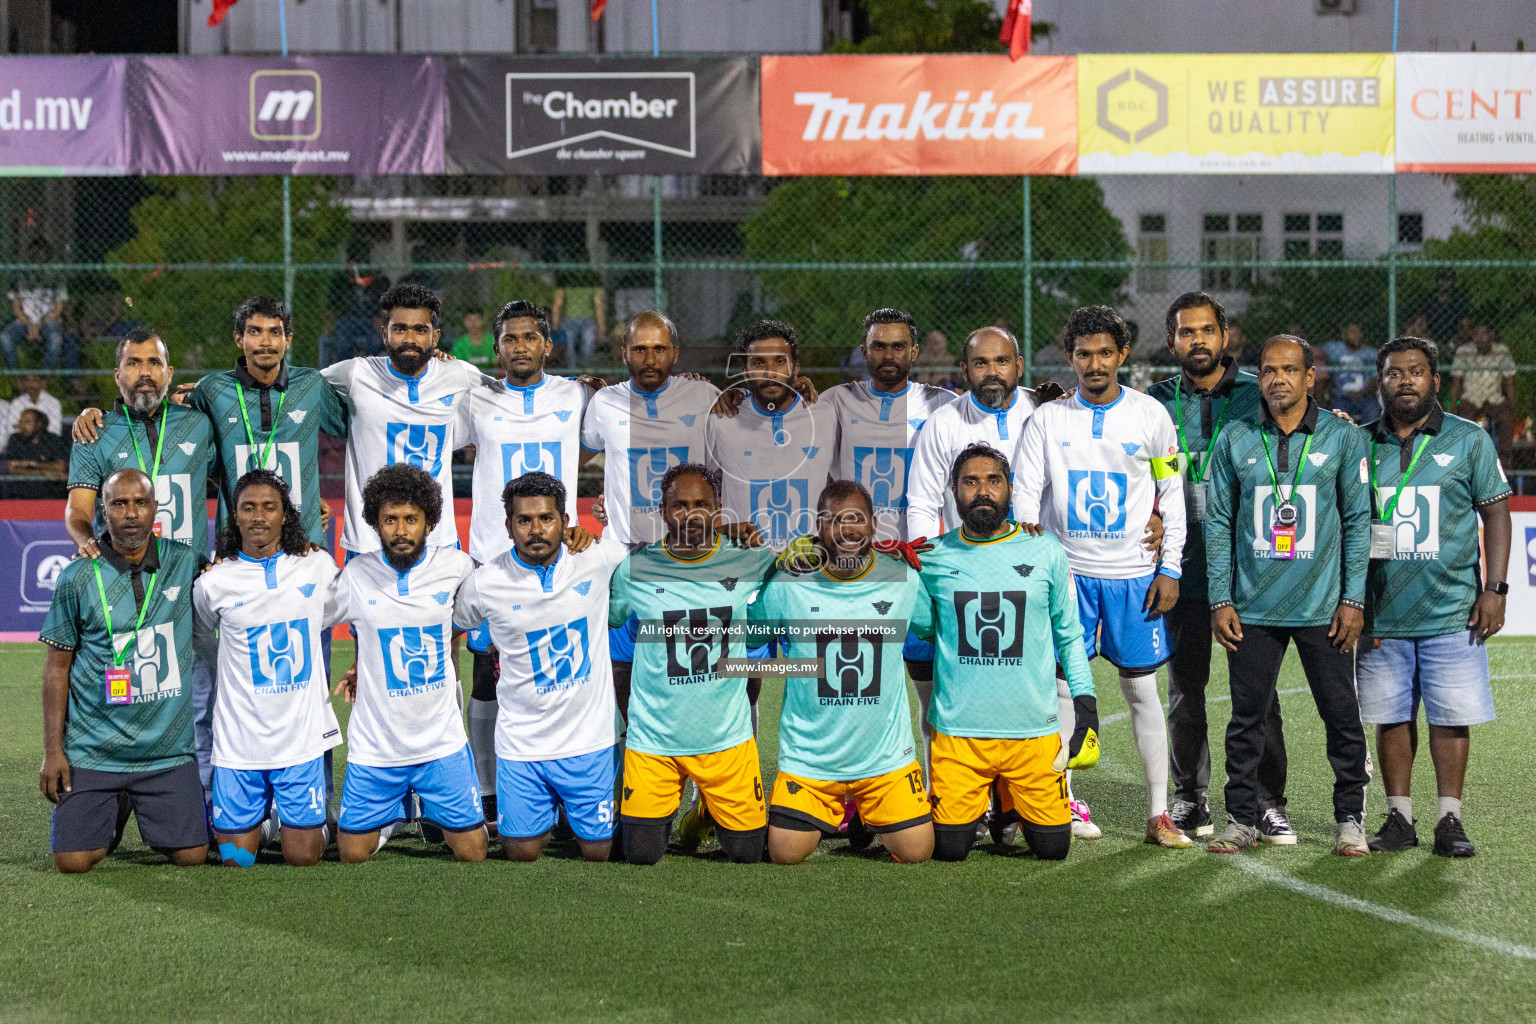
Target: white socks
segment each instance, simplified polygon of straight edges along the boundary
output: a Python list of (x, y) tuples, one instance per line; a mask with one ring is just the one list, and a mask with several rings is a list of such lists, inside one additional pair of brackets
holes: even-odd
[[(1410, 796), (1389, 796), (1386, 798), (1389, 811), (1396, 810), (1409, 822), (1413, 823), (1412, 802)], [(1448, 814), (1454, 814), (1460, 819), (1462, 811), (1462, 800), (1458, 798), (1441, 796), (1438, 801), (1437, 823)]]
[(498, 712), (498, 702), (473, 699), (469, 701), (467, 732), (471, 751), (475, 764), (481, 797), (492, 796), (496, 791), (495, 730)]
[(1436, 824), (1448, 814), (1453, 814), (1461, 818), (1462, 800), (1458, 798), (1440, 796)]
[(1120, 676), (1120, 687), (1128, 706), (1135, 742), (1146, 776), (1148, 799), (1148, 819), (1157, 818), (1168, 810), (1169, 746), (1166, 722), (1158, 692), (1155, 672), (1133, 677)]
[[(1075, 728), (1075, 711), (1068, 683), (1063, 679), (1057, 678), (1058, 712), (1061, 738), (1064, 745), (1069, 744)], [(1071, 789), (1073, 771), (1069, 770), (1065, 772), (1068, 789), (1068, 800), (1076, 800)]]
[(1389, 796), (1386, 799), (1389, 813), (1394, 810), (1398, 811), (1410, 824), (1414, 821), (1412, 809), (1412, 801), (1410, 796)]

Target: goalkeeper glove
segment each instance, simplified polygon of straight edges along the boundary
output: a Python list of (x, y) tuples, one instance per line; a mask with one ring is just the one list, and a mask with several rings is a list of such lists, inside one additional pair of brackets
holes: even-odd
[(1096, 698), (1090, 695), (1081, 695), (1073, 698), (1075, 721), (1075, 728), (1068, 744), (1056, 757), (1053, 767), (1057, 772), (1067, 769), (1089, 768), (1098, 763), (1101, 751), (1097, 733), (1099, 725)]
[(920, 570), (922, 566), (916, 547), (925, 542), (927, 538), (919, 538), (910, 543), (894, 539), (878, 540), (874, 542), (873, 547), (876, 551), (902, 560), (915, 570)]
[(778, 556), (775, 565), (781, 570), (797, 574), (815, 571), (822, 563), (822, 559), (811, 536), (804, 535), (793, 538)]

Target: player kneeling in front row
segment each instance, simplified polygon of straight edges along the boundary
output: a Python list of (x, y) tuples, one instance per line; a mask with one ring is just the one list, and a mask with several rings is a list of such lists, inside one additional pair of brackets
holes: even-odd
[(406, 815), (406, 803), (413, 792), (420, 800), (423, 820), (438, 826), (458, 861), (484, 861), (488, 844), (476, 770), (461, 717), (459, 683), (452, 656), (454, 596), (475, 568), (470, 556), (450, 547), (427, 547), (426, 541), (442, 512), (441, 488), (427, 472), (404, 463), (382, 468), (369, 479), (363, 490), (363, 518), (377, 533), (383, 549), (352, 558), (336, 581), (325, 624), (350, 623), (356, 629), (358, 670), (347, 734), (348, 758), (339, 818), (338, 852), (344, 864), (366, 862)]
[(602, 543), (578, 552), (565, 547), (566, 491), (558, 478), (536, 471), (512, 480), (502, 492), (512, 549), (478, 568), (460, 588), (454, 607), (454, 626), (465, 631), (486, 622), (500, 658), (496, 735), (498, 832), (509, 860), (534, 861), (542, 854), (562, 805), (586, 861), (607, 861), (612, 844), (618, 747), (622, 726), (612, 680), (607, 622), (611, 575), (628, 550), (607, 534)]
[(329, 789), (324, 754), (342, 741), (320, 655), (325, 609), (338, 569), (327, 551), (312, 550), (282, 478), (267, 470), (252, 470), (238, 480), (230, 522), (217, 547), (221, 560), (198, 579), (194, 587), (194, 644), (202, 657), (217, 660), (218, 697), (213, 720), (212, 822), (219, 854), (227, 866), (251, 866), (262, 843), (269, 806), (275, 801), (284, 860), (292, 866), (313, 866), (325, 849)]
[(820, 494), (815, 567), (801, 575), (785, 570), (773, 576), (751, 608), (751, 620), (778, 632), (786, 658), (824, 660), (821, 677), (786, 678), (779, 732), (779, 771), (773, 790), (769, 822), (769, 854), (775, 864), (797, 864), (811, 856), (823, 836), (836, 834), (850, 798), (863, 824), (899, 862), (916, 863), (930, 859), (934, 850), (933, 818), (916, 753), (902, 652), (909, 625), (918, 635), (931, 635), (931, 602), (916, 571), (900, 560), (875, 557), (875, 515), (870, 493), (855, 481), (832, 481)]
[(719, 676), (720, 659), (745, 659), (747, 611), (775, 557), (769, 548), (740, 546), (715, 531), (721, 507), (718, 474), (695, 462), (668, 469), (660, 485), (661, 511), (668, 536), (631, 554), (615, 573), (608, 622), (626, 630), (634, 649), (621, 807), (624, 856), (629, 863), (654, 864), (662, 858), (685, 779), (693, 778), (727, 859), (742, 863), (761, 862), (768, 824), (757, 744), (754, 737), (745, 679)]
[[(922, 559), (921, 579), (934, 610), (934, 623), (916, 635), (936, 633), (935, 689), (930, 714), (933, 736), (930, 771), (936, 839), (935, 860), (964, 860), (975, 838), (977, 824), (988, 809), (990, 789), (996, 780), (1004, 816), (1019, 820), (1028, 847), (1042, 860), (1063, 860), (1070, 850), (1071, 824), (1065, 769), (1095, 764), (1098, 754), (1096, 697), (1082, 642), (1082, 629), (1066, 554), (1055, 537), (1031, 532), (1005, 518), (1010, 501), (1010, 467), (1005, 455), (979, 443), (962, 450), (953, 463), (950, 484), (963, 526), (944, 535)], [(1076, 727), (1065, 750), (1059, 732), (1055, 665), (1046, 653), (1053, 650), (1063, 669), (1074, 704)]]

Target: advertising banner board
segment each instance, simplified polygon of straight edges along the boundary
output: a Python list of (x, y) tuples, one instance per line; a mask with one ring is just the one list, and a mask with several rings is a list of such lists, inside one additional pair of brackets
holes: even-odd
[(1397, 56), (1396, 168), (1401, 172), (1463, 173), (1527, 173), (1536, 170), (1536, 53), (1404, 53)]
[(124, 104), (125, 57), (11, 57), (0, 60), (0, 175), (35, 176), (70, 175), (120, 175), (128, 172)]

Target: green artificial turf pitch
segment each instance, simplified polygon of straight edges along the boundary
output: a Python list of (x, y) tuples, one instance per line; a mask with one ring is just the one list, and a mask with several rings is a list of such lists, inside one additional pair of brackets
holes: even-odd
[[(653, 869), (549, 857), (534, 865), (461, 865), (415, 838), (393, 842), (369, 865), (289, 869), (269, 855), (253, 870), (173, 869), (142, 847), (132, 825), (121, 850), (89, 876), (64, 878), (50, 870), (48, 806), (39, 795), (41, 647), (9, 644), (0, 653), (0, 1022), (39, 1021), (867, 1021), (1533, 1021), (1536, 1012), (1536, 640), (1499, 640), (1490, 648), (1500, 720), (1475, 730), (1465, 820), (1480, 856), (1456, 863), (1428, 854), (1435, 786), (1425, 748), (1414, 780), (1423, 849), (1353, 861), (1330, 856), (1332, 825), (1322, 731), (1292, 654), (1280, 679), (1290, 761), (1290, 807), (1302, 844), (1226, 858), (1143, 845), (1143, 778), (1112, 669), (1095, 661), (1105, 752), (1100, 766), (1075, 781), (1106, 833), (1100, 842), (1077, 842), (1065, 863), (1041, 864), (1019, 850), (980, 846), (964, 864), (897, 865), (878, 855), (850, 855), (831, 840), (802, 867), (740, 866), (673, 855)], [(1210, 691), (1218, 818), (1226, 683), (1220, 656)], [(763, 695), (764, 778), (772, 778), (777, 700), (771, 683)], [(1377, 825), (1385, 803), (1379, 781), (1369, 790), (1369, 825)], [(336, 666), (350, 665), (350, 648), (337, 645)]]

